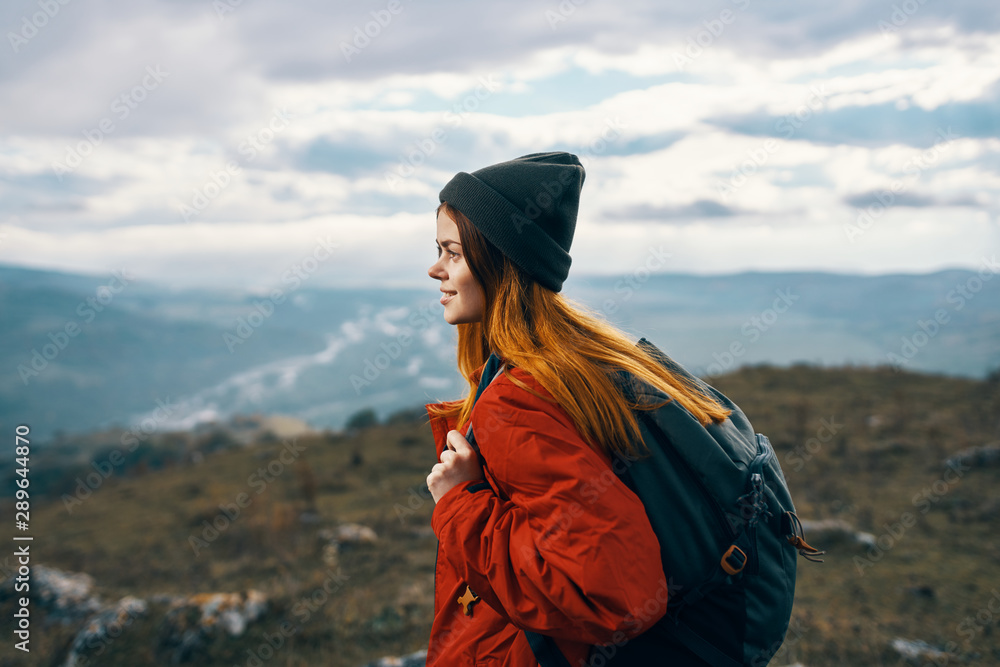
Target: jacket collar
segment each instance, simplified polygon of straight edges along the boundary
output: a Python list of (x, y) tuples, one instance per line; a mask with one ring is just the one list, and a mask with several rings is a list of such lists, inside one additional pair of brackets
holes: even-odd
[(455, 404), (461, 403), (461, 400), (443, 402), (426, 404), (425, 409), (427, 410), (431, 428), (437, 451), (439, 455), (445, 448), (447, 433), (456, 428), (457, 421), (452, 418), (448, 418), (441, 416), (430, 416), (430, 408), (440, 408)]

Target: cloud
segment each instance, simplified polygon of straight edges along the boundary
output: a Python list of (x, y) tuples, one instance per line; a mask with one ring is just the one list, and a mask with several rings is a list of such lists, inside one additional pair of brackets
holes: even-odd
[(621, 219), (632, 220), (649, 220), (667, 222), (682, 220), (731, 217), (737, 214), (736, 210), (712, 200), (698, 200), (689, 204), (678, 206), (658, 206), (640, 205), (627, 208), (620, 212)]
[(846, 108), (833, 111), (817, 111), (809, 114), (774, 116), (756, 113), (739, 116), (710, 118), (707, 122), (734, 132), (755, 136), (783, 137), (832, 145), (844, 144), (878, 147), (901, 143), (917, 147), (929, 147), (941, 141), (941, 132), (949, 130), (963, 137), (1000, 137), (1000, 97), (994, 93), (989, 100), (972, 103), (951, 103), (940, 106), (931, 111), (910, 107), (901, 110), (894, 104)]
[[(566, 149), (578, 153), (588, 168), (576, 241), (595, 252), (574, 257), (574, 269), (625, 270), (638, 248), (660, 241), (678, 242), (693, 259), (678, 259), (678, 268), (729, 270), (820, 267), (876, 271), (902, 268), (975, 265), (977, 245), (993, 241), (1000, 208), (1000, 39), (1000, 18), (986, 0), (955, 3), (846, 3), (795, 7), (772, 0), (727, 0), (716, 6), (634, 0), (614, 5), (518, 1), (487, 6), (446, 0), (428, 4), (402, 0), (400, 12), (388, 12), (388, 3), (241, 3), (220, 15), (210, 2), (111, 1), (63, 5), (30, 40), (0, 60), (0, 217), (0, 261), (90, 271), (129, 265), (162, 282), (249, 285), (262, 279), (261, 267), (280, 267), (320, 229), (333, 229), (350, 252), (322, 278), (336, 284), (404, 282), (427, 268), (409, 254), (425, 242), (439, 190), (452, 175), (530, 152)], [(906, 182), (894, 205), (864, 237), (850, 244), (842, 231), (862, 207), (896, 180)], [(16, 34), (39, 9), (36, 1), (16, 0), (0, 7), (0, 24)], [(294, 118), (277, 133), (268, 127), (278, 109)], [(970, 244), (950, 238), (960, 226)], [(150, 67), (167, 73), (152, 85)], [(715, 260), (697, 261), (710, 246)], [(942, 145), (942, 131), (959, 137)]]
[(850, 206), (858, 208), (865, 208), (872, 205), (878, 205), (888, 201), (887, 205), (917, 208), (936, 207), (980, 207), (982, 202), (969, 195), (947, 198), (930, 196), (912, 192), (901, 192), (897, 194), (885, 190), (871, 191), (845, 197), (844, 202)]
[(347, 141), (334, 142), (324, 136), (313, 141), (299, 157), (298, 164), (301, 169), (321, 171), (351, 177), (382, 170), (398, 156), (389, 154), (380, 154), (370, 145), (356, 139)]

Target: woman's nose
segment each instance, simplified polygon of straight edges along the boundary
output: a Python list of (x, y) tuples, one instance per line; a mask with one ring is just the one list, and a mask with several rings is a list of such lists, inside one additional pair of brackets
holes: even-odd
[(436, 279), (441, 279), (443, 278), (440, 259), (428, 268), (428, 274), (431, 278)]

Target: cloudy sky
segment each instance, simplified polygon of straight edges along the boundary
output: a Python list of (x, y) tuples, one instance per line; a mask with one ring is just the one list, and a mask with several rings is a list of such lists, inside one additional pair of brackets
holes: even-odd
[(142, 279), (178, 286), (265, 287), (320, 247), (337, 247), (313, 272), (315, 285), (420, 285), (434, 256), (434, 209), (439, 191), (452, 175), (532, 152), (565, 149), (579, 154), (587, 169), (570, 273), (629, 273), (659, 247), (671, 254), (666, 271), (706, 273), (811, 269), (861, 273), (922, 272), (948, 267), (976, 268), (1000, 246), (1000, 18), (993, 0), (875, 0), (809, 4), (744, 0), (698, 3), (645, 0), (552, 0), (495, 3), (418, 0), (351, 2), (232, 0), (7, 0), (0, 11), (0, 263), (104, 274), (123, 269)]

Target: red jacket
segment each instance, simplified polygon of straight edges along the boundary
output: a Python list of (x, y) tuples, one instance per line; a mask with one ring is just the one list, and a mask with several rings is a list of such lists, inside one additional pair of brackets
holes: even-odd
[[(469, 418), (485, 463), (486, 480), (458, 485), (444, 495), (433, 510), (432, 527), (439, 541), (435, 578), (434, 618), (428, 648), (427, 667), (482, 665), (512, 667), (538, 666), (521, 628), (553, 636), (573, 667), (585, 664), (591, 644), (621, 644), (654, 624), (666, 611), (667, 585), (660, 559), (659, 544), (640, 501), (618, 478), (611, 468), (611, 459), (585, 444), (567, 413), (559, 406), (536, 397), (501, 375), (482, 393)], [(456, 426), (443, 418), (430, 419), (438, 453), (444, 450), (446, 433)], [(526, 372), (516, 367), (511, 373), (542, 396), (553, 397)], [(468, 587), (481, 598), (466, 616), (459, 601)]]

